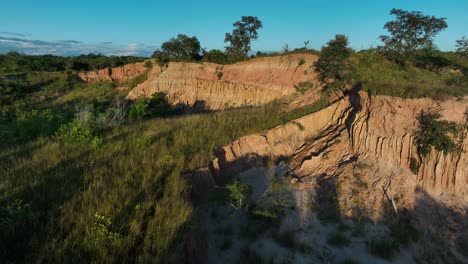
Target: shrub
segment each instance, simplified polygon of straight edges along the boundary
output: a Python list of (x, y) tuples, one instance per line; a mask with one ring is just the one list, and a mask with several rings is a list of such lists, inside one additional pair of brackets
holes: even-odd
[(413, 157), (411, 157), (410, 162), (410, 169), (413, 173), (417, 175), (419, 171), (420, 165), (418, 161), (418, 160)]
[(419, 231), (411, 224), (409, 219), (398, 219), (400, 220), (396, 223), (390, 226), (391, 234), (394, 240), (405, 246), (407, 246), (411, 243), (413, 242), (417, 242), (419, 239)]
[(311, 81), (304, 81), (306, 82), (301, 82), (298, 84), (294, 86), (295, 90), (300, 93), (303, 94), (308, 90), (315, 86), (314, 85)]
[(397, 243), (394, 240), (390, 239), (384, 239), (382, 240), (372, 241), (369, 247), (371, 254), (387, 259), (392, 259), (397, 252), (399, 252), (399, 247)]
[(149, 107), (147, 101), (144, 99), (139, 99), (135, 101), (130, 108), (129, 113), (129, 115), (130, 119), (135, 120), (140, 120), (145, 118), (149, 116), (150, 114)]
[(243, 184), (238, 181), (234, 183), (225, 187), (229, 190), (230, 205), (237, 210), (247, 209), (248, 204), (248, 200), (251, 193), (251, 187)]
[(61, 125), (57, 133), (57, 137), (66, 144), (73, 145), (80, 145), (89, 144), (93, 148), (98, 148), (102, 143), (102, 139), (93, 135), (92, 130), (84, 125), (83, 123), (75, 119), (71, 122), (67, 124)]
[(339, 247), (349, 246), (350, 242), (350, 241), (346, 236), (342, 234), (337, 232), (334, 232), (330, 234), (329, 235), (327, 238), (327, 243), (334, 246)]
[(146, 62), (145, 60), (144, 67), (145, 67), (149, 69), (151, 69), (153, 66), (153, 62), (152, 64), (151, 60), (147, 60)]
[(166, 94), (162, 92), (158, 92), (153, 94), (148, 104), (148, 108), (149, 112), (152, 117), (162, 117), (171, 115), (172, 113), (171, 105), (169, 103), (166, 98)]
[(220, 246), (220, 250), (224, 251), (229, 250), (232, 246), (232, 240), (229, 238), (224, 238), (223, 242)]
[(5, 237), (11, 235), (15, 233), (15, 229), (19, 227), (32, 219), (34, 216), (30, 208), (30, 204), (25, 203), (21, 200), (15, 200), (0, 208), (0, 237)]
[(348, 40), (347, 36), (339, 34), (335, 36), (335, 39), (329, 41), (326, 46), (322, 47), (321, 55), (318, 61), (316, 61), (314, 65), (319, 76), (319, 80), (323, 83), (327, 85), (325, 88), (328, 89), (340, 88), (345, 85), (349, 77), (351, 69), (349, 59), (352, 52), (352, 49), (348, 47)]
[(125, 120), (127, 113), (127, 105), (126, 101), (116, 99), (118, 100), (113, 101), (110, 107), (108, 108), (103, 112), (98, 115), (96, 119), (96, 123), (99, 128), (118, 127), (123, 123), (125, 122)]
[(338, 263), (340, 264), (357, 264), (361, 263), (357, 260), (353, 258), (348, 258), (350, 257), (346, 258), (343, 260)]
[(458, 242), (458, 246), (462, 253), (465, 257), (468, 257), (468, 240), (466, 236), (461, 236)]
[(205, 53), (203, 59), (204, 61), (211, 62), (219, 64), (226, 64), (228, 61), (228, 59), (225, 53), (219, 50), (213, 49), (215, 50), (211, 50)]
[(45, 110), (29, 110), (31, 111), (24, 110), (20, 110), (15, 113), (16, 117), (16, 120), (12, 120), (14, 125), (10, 125), (8, 129), (13, 129), (13, 136), (17, 141), (22, 142), (29, 140), (35, 139), (42, 136), (46, 136), (53, 135), (57, 130), (60, 127), (61, 123), (65, 121), (65, 116), (60, 112), (49, 109)]
[(298, 66), (300, 66), (304, 64), (305, 64), (305, 60), (304, 59), (300, 59), (299, 63), (298, 61)]
[(122, 235), (118, 233), (109, 230), (112, 224), (111, 218), (107, 217), (96, 212), (94, 216), (95, 217), (95, 221), (92, 226), (91, 240), (87, 242), (89, 242), (94, 246), (99, 246), (103, 244), (112, 243), (117, 241), (121, 239)]
[(419, 117), (419, 122), (420, 130), (417, 136), (418, 152), (425, 158), (430, 152), (432, 147), (435, 147), (436, 150), (445, 152), (446, 153), (452, 152), (457, 150), (461, 147), (453, 140), (463, 135), (462, 131), (460, 129), (455, 122), (441, 121), (436, 120), (442, 116), (438, 113), (422, 112)]
[(217, 75), (218, 80), (221, 80), (223, 76), (223, 72), (218, 72)]

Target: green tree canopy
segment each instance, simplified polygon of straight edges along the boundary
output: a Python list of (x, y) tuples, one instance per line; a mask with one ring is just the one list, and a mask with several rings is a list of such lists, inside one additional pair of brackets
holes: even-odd
[(463, 36), (462, 39), (458, 40), (456, 40), (457, 45), (455, 46), (457, 47), (456, 52), (461, 55), (465, 57), (468, 57), (468, 39), (465, 38), (465, 36)]
[(225, 43), (231, 43), (226, 48), (227, 55), (235, 61), (240, 61), (244, 60), (247, 56), (248, 52), (251, 51), (251, 41), (258, 39), (258, 34), (257, 30), (263, 27), (261, 21), (257, 17), (251, 16), (242, 16), (241, 21), (237, 21), (232, 25), (236, 28), (230, 33), (225, 33)]
[(166, 55), (170, 60), (177, 61), (187, 61), (200, 60), (201, 58), (200, 54), (201, 50), (201, 45), (199, 41), (196, 36), (190, 37), (183, 34), (179, 34), (176, 38), (172, 38), (168, 41), (164, 42), (161, 46), (161, 50), (162, 54)]
[(205, 53), (203, 57), (204, 61), (217, 63), (219, 64), (223, 64), (227, 63), (227, 57), (225, 53), (219, 50), (215, 49), (214, 49)]
[(445, 20), (447, 18), (437, 18), (433, 16), (424, 16), (421, 12), (415, 11), (410, 12), (399, 9), (392, 9), (390, 14), (395, 15), (396, 19), (385, 24), (384, 28), (389, 31), (390, 35), (381, 35), (380, 38), (385, 45), (379, 48), (387, 57), (394, 59), (401, 64), (414, 61), (418, 50), (432, 45), (433, 39), (436, 35), (448, 26)]
[[(319, 75), (319, 80), (324, 83), (327, 84), (326, 88), (337, 88), (345, 83), (349, 76), (350, 70), (350, 66), (349, 59), (351, 54), (353, 50), (348, 46), (348, 37), (341, 34), (337, 34), (334, 39), (329, 41), (326, 46), (322, 47), (321, 51), (321, 55), (319, 59), (315, 64), (316, 71)], [(330, 84), (331, 80), (333, 82)]]

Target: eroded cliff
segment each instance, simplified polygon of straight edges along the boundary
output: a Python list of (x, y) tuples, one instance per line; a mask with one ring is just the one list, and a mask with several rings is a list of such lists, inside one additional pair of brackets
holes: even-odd
[[(223, 182), (223, 177), (232, 177), (252, 171), (254, 167), (266, 168), (275, 164), (287, 168), (278, 177), (289, 178), (294, 193), (305, 191), (314, 197), (318, 218), (338, 214), (354, 221), (370, 220), (376, 223), (394, 224), (400, 221), (407, 221), (420, 232), (446, 241), (449, 251), (442, 251), (434, 262), (443, 261), (456, 262), (466, 260), (458, 250), (457, 241), (462, 241), (466, 235), (467, 228), (466, 217), (468, 205), (468, 147), (467, 128), (468, 99), (439, 102), (428, 99), (403, 99), (384, 96), (371, 96), (363, 92), (351, 92), (320, 111), (303, 117), (260, 134), (245, 136), (225, 146), (216, 153), (216, 158), (210, 165), (210, 172), (205, 171), (204, 176), (192, 179), (195, 187), (198, 181), (206, 183), (208, 178), (214, 178), (213, 184)], [(415, 143), (420, 129), (419, 116), (422, 111), (439, 111), (441, 119), (458, 123), (465, 133), (459, 145), (460, 151), (446, 153), (432, 149), (426, 157), (421, 156)], [(415, 257), (426, 259), (428, 250), (436, 250), (441, 247), (431, 238), (414, 245), (412, 251)], [(416, 173), (414, 165), (415, 160), (418, 168)]]
[(160, 67), (155, 64), (153, 68), (148, 74), (148, 80), (140, 84), (129, 93), (127, 99), (135, 99), (139, 97), (150, 97), (153, 93), (160, 92), (166, 93), (168, 100), (173, 104), (184, 104), (189, 106), (200, 105), (206, 109), (213, 110), (245, 106), (260, 105), (292, 95), (296, 92), (294, 86), (302, 82), (310, 81), (311, 88), (318, 85), (315, 72), (312, 64), (317, 60), (317, 56), (309, 54), (297, 54), (253, 59), (249, 61), (230, 65), (220, 65), (212, 63), (192, 63), (172, 62), (165, 66)]
[(118, 83), (121, 83), (131, 79), (145, 72), (147, 69), (144, 62), (138, 63), (128, 64), (121, 67), (111, 68), (107, 68), (95, 71), (81, 72), (78, 73), (78, 77), (85, 82), (111, 81), (114, 81)]
[(466, 111), (468, 104), (467, 100), (438, 102), (428, 99), (404, 99), (381, 96), (371, 97), (365, 93), (361, 92), (344, 98), (322, 110), (261, 134), (251, 135), (241, 138), (222, 148), (213, 164), (215, 169), (222, 171), (229, 168), (244, 169), (238, 164), (246, 164), (246, 160), (251, 161), (257, 157), (261, 157), (276, 161), (284, 157), (292, 158), (296, 172), (303, 177), (327, 172), (333, 176), (338, 167), (335, 162), (343, 162), (353, 157), (354, 164), (360, 159), (372, 158), (376, 162), (400, 168), (406, 173), (411, 173), (410, 164), (412, 157), (420, 162), (419, 173), (413, 177), (415, 185), (434, 195), (445, 193), (452, 193), (464, 196), (468, 195), (468, 159), (466, 153), (468, 146), (468, 138), (463, 138), (462, 151), (458, 153), (443, 153), (433, 149), (427, 157), (422, 157), (418, 154), (415, 139), (419, 126), (418, 116), (423, 111), (439, 109), (443, 119), (460, 123), (466, 122)]

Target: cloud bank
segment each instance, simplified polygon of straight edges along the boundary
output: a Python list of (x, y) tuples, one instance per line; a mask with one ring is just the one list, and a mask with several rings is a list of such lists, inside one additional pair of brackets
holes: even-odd
[(156, 48), (153, 46), (148, 46), (142, 43), (130, 43), (126, 45), (116, 45), (109, 41), (92, 44), (82, 42), (74, 40), (68, 40), (46, 41), (31, 39), (29, 34), (25, 34), (10, 32), (0, 32), (0, 53), (6, 53), (10, 51), (15, 51), (30, 55), (36, 55), (51, 54), (59, 56), (73, 56), (92, 53), (97, 54), (102, 54), (108, 56), (114, 55), (119, 56), (136, 56), (149, 57)]

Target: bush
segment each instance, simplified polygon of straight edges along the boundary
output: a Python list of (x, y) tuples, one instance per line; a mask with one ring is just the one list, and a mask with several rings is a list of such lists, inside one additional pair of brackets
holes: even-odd
[(420, 165), (418, 161), (418, 160), (413, 157), (411, 157), (410, 162), (410, 170), (416, 175), (417, 175), (419, 171)]
[(248, 205), (248, 200), (251, 193), (251, 187), (243, 184), (238, 181), (225, 187), (229, 190), (230, 205), (237, 210), (247, 209)]
[(23, 142), (35, 139), (42, 136), (47, 136), (51, 135), (56, 132), (61, 124), (65, 119), (64, 115), (59, 112), (49, 109), (45, 110), (32, 110), (28, 111), (24, 110), (20, 110), (15, 113), (16, 117), (16, 120), (13, 120), (13, 125), (9, 127), (14, 129), (14, 136), (18, 142)]
[(342, 234), (337, 232), (334, 232), (330, 234), (329, 235), (327, 238), (327, 243), (334, 246), (339, 247), (343, 247), (348, 246), (350, 245), (350, 241), (346, 236)]
[(419, 117), (419, 122), (420, 130), (417, 136), (418, 152), (425, 158), (430, 152), (433, 146), (437, 151), (441, 151), (448, 153), (459, 150), (460, 146), (454, 140), (463, 135), (462, 131), (460, 129), (455, 122), (441, 121), (436, 120), (442, 116), (438, 113), (422, 112)]
[(303, 94), (308, 90), (315, 86), (314, 85), (311, 81), (304, 81), (306, 82), (301, 82), (298, 84), (294, 86), (295, 90), (300, 93)]
[(391, 236), (398, 242), (403, 245), (406, 246), (410, 245), (410, 243), (419, 241), (419, 231), (411, 224), (409, 219), (400, 219), (399, 221), (391, 226), (390, 227), (391, 232)]
[(321, 55), (318, 61), (316, 61), (314, 65), (316, 69), (316, 71), (319, 75), (319, 79), (322, 83), (327, 84), (326, 89), (336, 88), (340, 88), (345, 85), (349, 77), (351, 69), (349, 59), (352, 52), (352, 49), (348, 47), (348, 40), (347, 36), (339, 34), (335, 36), (335, 39), (329, 41), (326, 46), (322, 47), (321, 51)]
[(127, 105), (126, 101), (116, 99), (118, 100), (113, 101), (110, 107), (108, 108), (103, 112), (98, 115), (96, 119), (96, 123), (99, 128), (118, 127), (123, 123), (125, 122), (125, 120), (127, 113)]
[(217, 75), (218, 80), (221, 80), (223, 76), (223, 72), (218, 72)]
[(129, 113), (129, 115), (130, 119), (135, 120), (140, 120), (145, 118), (149, 116), (150, 115), (149, 106), (146, 100), (144, 99), (139, 99), (135, 101), (130, 108)]
[(152, 64), (151, 60), (147, 60), (146, 62), (145, 60), (144, 67), (145, 67), (149, 69), (151, 69), (153, 66), (153, 62)]
[(372, 241), (369, 247), (371, 254), (387, 259), (392, 259), (399, 250), (399, 246), (398, 245), (394, 240), (388, 239), (382, 239), (384, 240)]
[(219, 64), (226, 64), (228, 61), (227, 55), (223, 52), (219, 50), (213, 49), (215, 50), (211, 50), (205, 53), (203, 59), (204, 61), (211, 62)]
[(75, 119), (71, 122), (67, 124), (61, 125), (57, 133), (57, 137), (66, 144), (73, 145), (82, 145), (89, 144), (93, 148), (98, 148), (102, 144), (102, 140), (99, 137), (93, 136), (92, 130), (84, 125), (83, 123)]
[(166, 94), (162, 92), (158, 92), (153, 94), (148, 104), (148, 109), (152, 117), (163, 117), (171, 115), (173, 112), (169, 103), (166, 98)]

